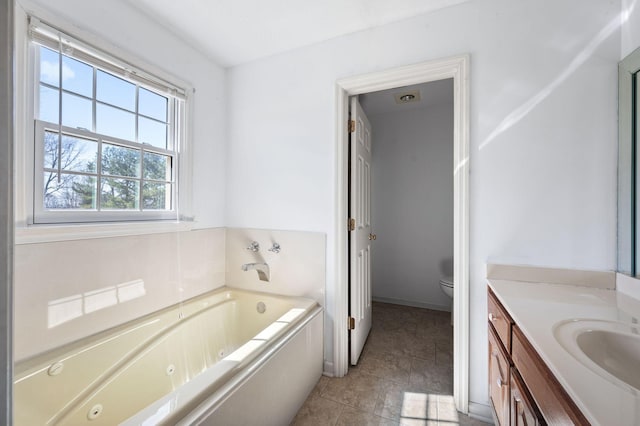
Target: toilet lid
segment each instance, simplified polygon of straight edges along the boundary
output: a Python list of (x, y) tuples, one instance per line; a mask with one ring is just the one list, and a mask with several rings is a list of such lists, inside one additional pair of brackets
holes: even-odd
[(449, 287), (453, 287), (453, 277), (444, 277), (439, 281), (444, 285)]

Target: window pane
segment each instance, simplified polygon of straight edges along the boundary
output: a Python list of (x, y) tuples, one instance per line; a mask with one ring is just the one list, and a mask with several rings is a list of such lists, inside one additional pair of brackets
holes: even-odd
[(101, 168), (102, 166), (102, 173), (107, 175), (129, 177), (140, 177), (140, 151), (133, 149), (107, 144), (103, 144)]
[(96, 172), (98, 145), (96, 141), (67, 135), (63, 135), (61, 148), (61, 168), (68, 171), (87, 172)]
[(39, 111), (38, 116), (40, 120), (56, 123), (59, 122), (59, 90), (50, 88), (40, 84), (39, 99)]
[(59, 53), (47, 48), (40, 46), (40, 81), (54, 86), (59, 88), (59, 73), (60, 57)]
[(59, 153), (58, 148), (59, 134), (54, 132), (45, 131), (43, 149), (44, 147), (44, 168), (57, 169), (58, 165), (58, 155)]
[(88, 97), (93, 97), (93, 67), (79, 61), (63, 55), (63, 66), (62, 83), (63, 89)]
[(171, 188), (171, 184), (155, 183), (145, 182), (143, 186), (143, 209), (164, 210), (170, 210), (171, 208), (170, 200)]
[(44, 171), (44, 207), (47, 209), (96, 209), (96, 178), (92, 176), (68, 174), (64, 173), (60, 175), (60, 179), (58, 179), (58, 174), (54, 172), (48, 172)]
[(142, 117), (139, 117), (138, 142), (148, 144), (165, 149), (167, 146), (167, 125), (159, 122)]
[(58, 149), (58, 142), (59, 138), (58, 133), (50, 131), (45, 131), (44, 138), (44, 168), (49, 169), (57, 169), (59, 157), (61, 154), (62, 161), (60, 166), (63, 170), (81, 172), (96, 172), (96, 168), (98, 144), (92, 140), (66, 135), (62, 135), (62, 144), (60, 152)]
[(62, 125), (70, 127), (92, 131), (92, 103), (90, 100), (74, 95), (66, 93), (62, 93)]
[(168, 156), (152, 153), (145, 151), (144, 154), (143, 178), (146, 179), (171, 181), (171, 158)]
[(106, 105), (97, 104), (96, 117), (96, 132), (102, 134), (111, 136), (131, 141), (135, 141), (135, 115)]
[(135, 111), (135, 106), (136, 86), (122, 79), (105, 72), (98, 70), (97, 73), (96, 94), (96, 98), (100, 101), (132, 111)]
[(168, 100), (167, 98), (152, 92), (143, 88), (139, 88), (139, 102), (138, 111), (139, 113), (156, 119), (165, 122), (167, 121), (167, 116)]
[(139, 209), (139, 190), (140, 182), (136, 180), (126, 179), (103, 178), (101, 188), (101, 208), (106, 210), (111, 209)]

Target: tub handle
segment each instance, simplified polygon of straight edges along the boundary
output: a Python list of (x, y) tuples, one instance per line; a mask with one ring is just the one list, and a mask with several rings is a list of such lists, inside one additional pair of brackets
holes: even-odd
[(271, 248), (268, 249), (268, 251), (273, 252), (277, 254), (281, 251), (281, 247), (278, 243), (274, 242)]

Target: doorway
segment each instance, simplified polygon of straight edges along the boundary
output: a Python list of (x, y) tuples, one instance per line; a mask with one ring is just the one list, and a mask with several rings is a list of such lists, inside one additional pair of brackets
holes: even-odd
[(372, 126), (371, 197), (372, 232), (378, 238), (372, 243), (371, 266), (372, 293), (374, 301), (441, 311), (451, 311), (452, 298), (443, 291), (439, 281), (450, 282), (453, 274), (453, 81), (451, 78), (359, 95), (360, 103)]
[(348, 225), (348, 127), (349, 97), (370, 92), (452, 78), (454, 89), (454, 128), (453, 132), (454, 146), (453, 176), (454, 182), (454, 387), (454, 398), (458, 411), (468, 413), (468, 375), (469, 355), (468, 351), (469, 283), (468, 250), (469, 173), (468, 166), (469, 136), (469, 56), (463, 55), (340, 80), (337, 83), (336, 99), (337, 103), (336, 190), (337, 195), (335, 223), (336, 255), (335, 261), (334, 362), (334, 376), (343, 377), (348, 371), (348, 330), (340, 318), (348, 319), (348, 235), (345, 231)]

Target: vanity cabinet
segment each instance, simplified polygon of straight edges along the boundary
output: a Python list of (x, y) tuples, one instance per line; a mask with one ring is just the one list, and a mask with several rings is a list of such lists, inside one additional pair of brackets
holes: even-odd
[(514, 426), (537, 426), (546, 424), (542, 419), (537, 409), (533, 403), (526, 386), (515, 369), (512, 369), (510, 377), (510, 406), (511, 420), (510, 424)]
[(509, 377), (511, 372), (510, 368), (510, 360), (492, 327), (489, 327), (489, 371), (490, 397), (498, 423), (503, 426), (509, 424), (510, 407), (509, 398)]
[(488, 291), (489, 389), (489, 393), (496, 420), (500, 426), (517, 425), (589, 425), (589, 423), (559, 383), (489, 287)]

